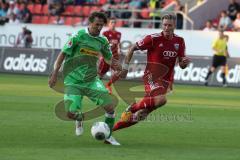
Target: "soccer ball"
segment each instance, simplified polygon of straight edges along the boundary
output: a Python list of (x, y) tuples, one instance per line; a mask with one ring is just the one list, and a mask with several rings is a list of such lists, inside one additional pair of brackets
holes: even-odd
[(91, 133), (94, 138), (98, 140), (104, 140), (109, 137), (110, 133), (110, 129), (106, 123), (104, 122), (98, 122), (94, 123), (91, 129)]

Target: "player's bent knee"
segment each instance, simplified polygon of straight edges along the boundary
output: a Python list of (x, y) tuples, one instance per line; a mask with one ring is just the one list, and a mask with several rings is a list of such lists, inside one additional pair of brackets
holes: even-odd
[(83, 120), (83, 117), (81, 113), (75, 112), (67, 112), (67, 116), (69, 119), (81, 121)]
[(118, 101), (117, 96), (116, 98), (113, 94), (112, 96), (107, 93), (108, 94), (102, 95), (101, 99), (102, 101), (99, 105), (103, 107), (105, 111), (109, 113), (114, 112), (114, 110), (116, 107), (118, 103)]
[(104, 108), (107, 113), (112, 114), (114, 113), (114, 107), (111, 105), (107, 106), (104, 107)]
[(165, 96), (160, 96), (162, 97), (155, 98), (154, 103), (155, 101), (155, 105), (157, 108), (162, 106), (166, 104), (167, 102), (167, 100)]

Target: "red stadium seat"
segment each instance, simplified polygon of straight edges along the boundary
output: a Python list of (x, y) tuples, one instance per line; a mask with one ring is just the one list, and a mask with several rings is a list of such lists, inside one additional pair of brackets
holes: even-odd
[(82, 14), (83, 10), (82, 12), (83, 8), (82, 6), (76, 6), (74, 9), (74, 14), (80, 16), (82, 16), (83, 12)]
[(47, 16), (41, 16), (41, 24), (48, 24), (49, 22), (49, 17)]
[(32, 14), (34, 11), (33, 12), (34, 9), (34, 5), (33, 4), (29, 4), (28, 7), (28, 8)]
[(32, 21), (33, 24), (41, 24), (41, 16), (33, 16)]
[(50, 16), (49, 19), (49, 24), (53, 24), (54, 20), (55, 22), (56, 17), (54, 16)]
[(117, 20), (116, 25), (116, 27), (122, 27), (124, 24), (125, 23), (121, 20)]
[(42, 5), (40, 4), (36, 4), (34, 7), (33, 13), (36, 14), (41, 14), (42, 12)]
[(73, 18), (71, 17), (66, 17), (64, 23), (66, 25), (72, 25), (73, 23)]
[(48, 15), (49, 14), (48, 9), (48, 5), (46, 4), (43, 6), (43, 10), (42, 11), (44, 15)]
[(141, 12), (141, 17), (145, 19), (149, 19), (150, 17), (150, 12), (148, 8), (143, 8)]
[(87, 15), (88, 17), (91, 11), (91, 7), (89, 6), (83, 6), (83, 16), (87, 17)]
[(65, 7), (65, 11), (64, 11), (63, 15), (74, 15), (74, 6), (73, 5), (69, 5)]
[(83, 18), (75, 17), (73, 20), (73, 24), (75, 25), (79, 25), (81, 23), (82, 19)]
[(107, 3), (107, 0), (99, 0), (98, 4), (103, 5)]
[(90, 10), (92, 11), (90, 12), (99, 11), (101, 10), (101, 7), (97, 6), (92, 6)]

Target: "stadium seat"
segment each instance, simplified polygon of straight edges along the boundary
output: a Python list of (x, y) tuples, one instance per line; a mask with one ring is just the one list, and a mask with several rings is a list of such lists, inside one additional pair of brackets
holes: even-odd
[(33, 16), (32, 21), (33, 24), (41, 24), (41, 16)]
[(74, 6), (72, 5), (67, 5), (65, 8), (65, 10), (63, 14), (64, 15), (74, 15)]
[(81, 16), (84, 14), (82, 13), (83, 11), (82, 12), (83, 8), (82, 6), (75, 6), (74, 11), (74, 15)]
[(54, 16), (50, 16), (49, 18), (49, 22), (48, 20), (49, 24), (53, 24), (54, 20), (55, 22), (56, 17)]
[(87, 15), (88, 17), (91, 11), (91, 7), (89, 6), (83, 6), (83, 16), (87, 17)]
[(48, 9), (48, 5), (46, 4), (43, 6), (43, 10), (42, 11), (44, 15), (48, 15), (49, 14)]
[(107, 3), (107, 0), (99, 0), (98, 3), (98, 4), (103, 5)]
[(34, 9), (34, 5), (33, 4), (29, 4), (28, 7), (28, 8), (32, 14), (34, 11), (33, 12)]
[(34, 7), (33, 14), (42, 14), (42, 5), (40, 4), (35, 4)]
[(76, 16), (73, 20), (73, 24), (75, 25), (79, 25), (81, 23), (82, 19), (83, 18), (77, 17)]
[(90, 10), (90, 12), (99, 11), (101, 10), (101, 7), (97, 6), (92, 6)]
[(73, 18), (71, 17), (66, 17), (64, 23), (66, 25), (72, 25), (73, 23)]
[(148, 8), (143, 8), (141, 12), (141, 14), (140, 14), (143, 19), (149, 19), (150, 17), (150, 12)]
[(121, 20), (117, 20), (116, 25), (116, 27), (122, 27), (124, 24), (125, 23)]
[(41, 24), (48, 24), (49, 22), (49, 17), (47, 16), (41, 16)]

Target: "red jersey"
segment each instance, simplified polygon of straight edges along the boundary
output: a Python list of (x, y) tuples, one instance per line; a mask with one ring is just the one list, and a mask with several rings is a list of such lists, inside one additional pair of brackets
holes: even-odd
[(162, 33), (149, 35), (144, 38), (136, 43), (137, 47), (141, 50), (147, 50), (147, 65), (144, 74), (144, 76), (152, 79), (156, 79), (161, 78), (167, 81), (173, 81), (173, 76), (174, 68), (176, 61), (178, 57), (184, 57), (185, 55), (185, 43), (183, 38), (178, 36), (174, 34), (172, 39), (170, 40), (165, 38), (162, 32), (160, 32)]
[(119, 48), (121, 37), (121, 33), (115, 30), (116, 31), (108, 30), (104, 32), (103, 31), (103, 36), (104, 34), (105, 38), (106, 36), (110, 44), (112, 53), (114, 58), (119, 59)]

